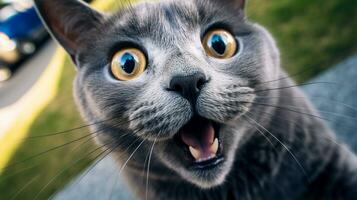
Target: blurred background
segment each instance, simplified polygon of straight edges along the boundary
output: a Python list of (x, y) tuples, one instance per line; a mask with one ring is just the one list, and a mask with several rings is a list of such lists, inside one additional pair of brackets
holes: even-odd
[[(72, 82), (75, 72), (70, 60), (48, 35), (35, 11), (31, 0), (0, 0), (0, 199), (34, 199), (34, 193), (41, 191), (38, 199), (46, 199), (69, 183), (70, 180), (81, 172), (92, 163), (97, 154), (85, 156), (85, 153), (97, 148), (90, 140), (85, 141), (81, 140), (89, 131), (85, 128), (76, 129), (70, 132), (62, 132), (84, 125), (79, 116), (73, 102), (72, 93)], [(263, 25), (268, 28), (276, 39), (282, 55), (283, 67), (291, 74), (300, 73), (294, 79), (300, 83), (305, 82), (331, 67), (349, 58), (357, 53), (357, 0), (298, 0), (276, 0), (272, 1), (260, 0), (249, 0), (247, 12), (248, 18)], [(91, 2), (97, 9), (108, 10), (120, 5), (120, 0), (99, 0)], [(80, 162), (73, 165), (73, 161), (82, 158)]]

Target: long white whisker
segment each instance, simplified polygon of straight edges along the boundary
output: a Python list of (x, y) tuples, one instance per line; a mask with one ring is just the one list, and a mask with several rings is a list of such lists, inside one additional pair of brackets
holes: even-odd
[(123, 165), (119, 171), (119, 177), (120, 175), (129, 161), (135, 153), (145, 141), (144, 139), (136, 148), (129, 157)]
[(261, 125), (256, 121), (250, 117), (246, 115), (244, 116), (248, 118), (258, 126), (263, 129), (268, 133), (277, 141), (285, 148), (295, 161), (297, 164), (301, 169), (304, 174), (309, 181), (309, 178), (306, 171), (302, 165), (296, 157), (288, 147), (280, 140), (273, 134), (271, 132)]
[(150, 168), (151, 158), (155, 144), (157, 140), (157, 139), (156, 137), (151, 148), (149, 156), (148, 165), (146, 177), (146, 191), (145, 196), (146, 194), (146, 200), (148, 199), (148, 190), (149, 176)]

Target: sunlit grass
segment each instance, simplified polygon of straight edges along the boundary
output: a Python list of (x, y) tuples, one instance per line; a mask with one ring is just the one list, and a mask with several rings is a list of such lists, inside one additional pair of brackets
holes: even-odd
[[(95, 147), (91, 141), (77, 149), (77, 147), (80, 143), (86, 141), (85, 139), (68, 146), (50, 152), (39, 157), (20, 164), (12, 165), (11, 163), (16, 163), (39, 153), (79, 138), (88, 133), (87, 129), (81, 129), (81, 130), (49, 137), (26, 140), (16, 152), (10, 161), (10, 165), (0, 178), (0, 191), (1, 199), (9, 199), (26, 185), (30, 181), (36, 178), (32, 183), (19, 194), (18, 199), (33, 199), (40, 190), (55, 176), (73, 162), (87, 153), (91, 149)], [(66, 130), (72, 127), (78, 127), (83, 123), (76, 111), (72, 98), (72, 81), (74, 74), (74, 68), (67, 58), (60, 83), (60, 90), (56, 98), (45, 110), (33, 124), (29, 131), (28, 137), (31, 137)], [(62, 187), (74, 176), (84, 169), (92, 160), (95, 154), (83, 160), (65, 171), (52, 182), (42, 193), (39, 199), (47, 199), (55, 191)], [(2, 178), (14, 174), (24, 169), (28, 169), (14, 176), (4, 179)]]
[(260, 0), (247, 1), (249, 6), (248, 14), (250, 18), (266, 26), (273, 34), (277, 40), (282, 53), (283, 67), (293, 74), (302, 71), (307, 71), (307, 72), (294, 78), (301, 82), (334, 65), (351, 55), (357, 52), (357, 1), (353, 0), (328, 0), (300, 0), (296, 1), (290, 0), (276, 0), (272, 1)]

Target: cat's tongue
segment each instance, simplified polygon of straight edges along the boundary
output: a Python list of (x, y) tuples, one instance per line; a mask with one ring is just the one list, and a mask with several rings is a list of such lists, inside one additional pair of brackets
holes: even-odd
[(219, 144), (218, 145), (218, 140), (215, 136), (215, 132), (212, 124), (206, 120), (202, 120), (198, 119), (199, 120), (193, 120), (182, 128), (179, 133), (182, 140), (189, 148), (190, 153), (194, 157), (197, 162), (205, 161), (215, 157), (217, 153)]

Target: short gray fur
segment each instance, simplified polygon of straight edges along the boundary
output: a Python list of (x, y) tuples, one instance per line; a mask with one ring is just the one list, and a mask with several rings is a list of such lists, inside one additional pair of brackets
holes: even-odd
[[(357, 54), (334, 67), (310, 81), (311, 82), (332, 82), (341, 84), (346, 86), (339, 90), (339, 95), (336, 95), (336, 87), (320, 87), (322, 86), (307, 87), (303, 88), (308, 97), (312, 96), (311, 98), (314, 105), (320, 110), (327, 111), (331, 111), (340, 115), (352, 116), (356, 116), (357, 111), (349, 108), (338, 103), (332, 103), (330, 100), (332, 99), (357, 108), (357, 81), (355, 81), (357, 74)], [(65, 200), (77, 198), (80, 199), (96, 200), (101, 199), (102, 196), (108, 188), (112, 187), (113, 182), (108, 181), (107, 177), (116, 173), (116, 164), (112, 157), (108, 157), (93, 168), (93, 172), (88, 174), (79, 184), (71, 184), (54, 196), (53, 200)], [(357, 124), (352, 120), (347, 120), (342, 117), (326, 114), (322, 115), (330, 120), (327, 122), (335, 131), (339, 138), (349, 144), (352, 149), (357, 153)], [(130, 194), (127, 189), (124, 182), (120, 179), (115, 187), (114, 196), (121, 200), (133, 200), (134, 198)], [(76, 183), (78, 178), (72, 182)], [(317, 93), (319, 98), (315, 98)]]
[[(49, 30), (71, 56), (78, 70), (74, 86), (74, 95), (79, 109), (84, 119), (89, 123), (102, 122), (92, 126), (91, 130), (96, 132), (98, 142), (114, 150), (113, 155), (119, 164), (118, 169), (122, 174), (134, 195), (140, 199), (331, 199), (354, 199), (357, 195), (357, 158), (345, 145), (338, 142), (333, 133), (325, 124), (302, 92), (280, 67), (280, 56), (274, 40), (266, 29), (245, 19), (244, 0), (191, 0), (179, 1), (165, 0), (152, 3), (144, 3), (123, 8), (113, 15), (104, 14), (94, 10), (80, 0), (35, 0), (37, 8)], [(195, 116), (199, 116), (220, 124), (220, 140), (224, 162), (217, 166), (206, 170), (194, 170), (190, 168), (192, 161), (185, 160), (187, 154), (182, 147), (176, 144), (175, 137), (180, 129)], [(148, 65), (146, 71), (136, 79), (128, 81), (118, 81), (108, 72), (112, 55), (122, 47), (134, 47), (141, 49), (146, 54)], [(207, 55), (202, 46), (202, 38), (205, 33), (213, 28), (225, 28), (234, 35), (239, 45), (239, 49), (233, 57), (225, 60), (215, 59)], [(187, 77), (204, 73), (205, 80), (196, 99), (192, 101), (170, 90), (170, 81), (176, 77)], [(149, 175), (147, 180), (145, 162), (154, 143)], [(329, 87), (325, 82), (320, 84)]]

